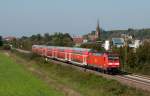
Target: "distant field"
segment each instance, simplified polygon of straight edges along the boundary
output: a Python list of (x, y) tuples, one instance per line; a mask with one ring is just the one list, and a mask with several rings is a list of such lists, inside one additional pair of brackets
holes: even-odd
[[(150, 93), (145, 91), (140, 90), (123, 85), (118, 82), (114, 80), (110, 80), (90, 73), (82, 72), (80, 71), (67, 66), (64, 66), (56, 64), (50, 63), (51, 62), (46, 63), (41, 59), (43, 58), (38, 57), (32, 58), (32, 59), (27, 56), (23, 54), (17, 53), (17, 59), (20, 60), (21, 60), (22, 57), (23, 62), (30, 65), (37, 70), (40, 70), (44, 73), (42, 74), (47, 74), (49, 78), (53, 79), (54, 80), (59, 84), (63, 84), (63, 85), (68, 87), (74, 90), (84, 96), (149, 96)], [(29, 62), (26, 62), (27, 61)]]
[(7, 56), (9, 54), (6, 54), (0, 53), (0, 96), (65, 96), (61, 93), (56, 91), (55, 89), (48, 86), (42, 81), (40, 80), (35, 76), (31, 74), (31, 73), (24, 69), (22, 65), (20, 64), (16, 64), (14, 60), (13, 60)]

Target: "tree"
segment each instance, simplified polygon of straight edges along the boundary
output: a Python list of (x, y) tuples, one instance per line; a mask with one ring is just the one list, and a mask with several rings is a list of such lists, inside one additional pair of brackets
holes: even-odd
[(104, 50), (104, 49), (100, 43), (85, 43), (80, 46), (83, 48), (88, 48), (99, 51), (99, 52), (103, 52)]
[(41, 34), (37, 34), (37, 39), (39, 42), (42, 38)]
[(127, 65), (130, 67), (128, 68), (135, 70), (133, 69), (137, 68), (137, 58), (136, 53), (132, 50), (130, 50), (127, 55), (128, 59), (127, 57)]
[(150, 42), (144, 42), (143, 45), (140, 46), (136, 51), (137, 51), (138, 63), (141, 64), (149, 63), (150, 65), (150, 49), (149, 51), (150, 46)]
[(3, 46), (3, 40), (1, 35), (0, 38), (0, 46)]
[(73, 40), (69, 34), (68, 33), (62, 34), (64, 33), (54, 33), (56, 34), (52, 35), (52, 40), (51, 41), (52, 45), (57, 46), (69, 46), (67, 47), (72, 46), (74, 45)]
[(48, 34), (50, 33), (45, 33), (44, 36), (44, 41), (47, 42), (48, 42), (52, 39), (50, 35)]

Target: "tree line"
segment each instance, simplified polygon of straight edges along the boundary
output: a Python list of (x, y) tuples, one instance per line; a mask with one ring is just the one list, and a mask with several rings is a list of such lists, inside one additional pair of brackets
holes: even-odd
[(70, 47), (74, 45), (72, 37), (67, 33), (62, 33), (59, 32), (55, 33), (51, 35), (49, 33), (45, 33), (44, 35), (39, 34), (33, 35), (29, 37), (24, 36), (18, 39), (16, 39), (9, 43), (12, 44), (14, 47), (23, 49), (27, 50), (31, 50), (32, 45), (43, 45), (58, 46), (66, 46)]

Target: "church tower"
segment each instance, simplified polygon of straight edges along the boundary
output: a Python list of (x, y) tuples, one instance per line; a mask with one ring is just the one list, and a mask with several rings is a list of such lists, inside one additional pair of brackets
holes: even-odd
[(99, 20), (97, 20), (97, 23), (96, 32), (95, 36), (98, 38), (100, 38), (101, 33), (100, 30), (99, 24)]

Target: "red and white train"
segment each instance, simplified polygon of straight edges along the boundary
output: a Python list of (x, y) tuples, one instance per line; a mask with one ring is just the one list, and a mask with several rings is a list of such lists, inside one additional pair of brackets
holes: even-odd
[(108, 53), (104, 52), (100, 53), (101, 52), (92, 51), (91, 49), (81, 48), (64, 47), (49, 46), (39, 45), (33, 45), (32, 48), (32, 52), (45, 57), (59, 60), (72, 63), (73, 64), (77, 64), (83, 66), (89, 66), (100, 69), (107, 71), (111, 71), (115, 69), (115, 70), (119, 68), (120, 66), (119, 58), (118, 54)]

